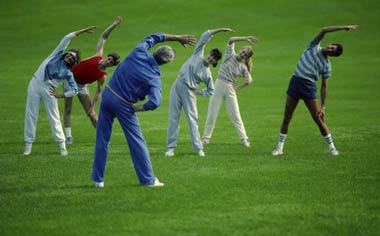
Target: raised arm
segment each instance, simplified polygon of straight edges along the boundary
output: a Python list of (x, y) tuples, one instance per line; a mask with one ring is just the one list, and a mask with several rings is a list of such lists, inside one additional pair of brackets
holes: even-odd
[(80, 30), (78, 30), (74, 32), (75, 34), (75, 36), (77, 36), (83, 33), (92, 33), (96, 32), (93, 30), (97, 27), (95, 26), (91, 26)]
[(231, 37), (228, 42), (228, 44), (233, 44), (234, 42), (241, 41), (247, 41), (249, 43), (258, 42), (258, 38), (254, 36), (248, 36), (244, 37)]
[(357, 25), (350, 25), (346, 26), (328, 26), (321, 29), (313, 39), (311, 42), (311, 44), (315, 45), (320, 43), (320, 41), (325, 37), (323, 36), (327, 33), (343, 30), (344, 30), (348, 31), (357, 29), (360, 27)]
[(229, 28), (220, 28), (216, 29), (209, 30), (211, 34), (212, 35), (213, 35), (220, 32), (235, 32), (233, 29)]
[(195, 45), (197, 41), (195, 37), (192, 35), (181, 35), (165, 34), (165, 41), (175, 41), (180, 42), (186, 49), (188, 44), (189, 45), (193, 46)]
[(105, 43), (106, 40), (115, 27), (122, 23), (122, 18), (119, 16), (117, 16), (115, 20), (109, 27), (104, 30), (99, 39), (97, 46), (96, 52), (96, 56), (101, 56), (103, 55), (103, 51)]

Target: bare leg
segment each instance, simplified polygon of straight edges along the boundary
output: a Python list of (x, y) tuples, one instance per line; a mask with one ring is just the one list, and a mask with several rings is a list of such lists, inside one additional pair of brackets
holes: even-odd
[(90, 115), (89, 110), (92, 104), (91, 98), (90, 98), (89, 94), (85, 94), (83, 95), (78, 95), (78, 97), (87, 115), (90, 119), (93, 126), (96, 128), (97, 122), (97, 118), (96, 114), (91, 114)]
[(322, 135), (325, 136), (329, 134), (330, 132), (324, 120), (319, 116), (320, 108), (319, 104), (317, 99), (313, 99), (311, 100), (305, 100), (304, 102), (308, 109), (313, 119), (318, 126)]
[(299, 99), (294, 98), (290, 96), (287, 96), (283, 120), (280, 131), (283, 134), (287, 134), (288, 132), (288, 128), (293, 115), (294, 111), (298, 105)]

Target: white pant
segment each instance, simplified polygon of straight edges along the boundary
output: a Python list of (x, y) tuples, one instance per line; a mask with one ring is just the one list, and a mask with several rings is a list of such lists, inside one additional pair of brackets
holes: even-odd
[(177, 144), (179, 132), (179, 124), (181, 112), (182, 108), (183, 108), (188, 124), (190, 131), (191, 140), (193, 149), (198, 150), (203, 150), (203, 145), (201, 141), (198, 126), (198, 114), (196, 100), (197, 102), (195, 91), (188, 88), (188, 86), (181, 80), (177, 79), (174, 83), (171, 89), (170, 95), (169, 114), (169, 120), (167, 136), (167, 148), (176, 148)]
[(244, 125), (241, 117), (237, 98), (235, 90), (232, 83), (229, 83), (219, 79), (217, 79), (215, 83), (215, 94), (211, 96), (209, 104), (208, 109), (207, 119), (205, 125), (204, 133), (203, 137), (209, 139), (211, 138), (220, 107), (223, 99), (225, 100), (226, 108), (229, 116), (236, 129), (237, 133), (241, 140), (244, 139), (248, 139)]
[(45, 109), (48, 116), (53, 136), (58, 144), (65, 143), (65, 138), (61, 124), (60, 117), (57, 99), (49, 94), (50, 85), (42, 80), (34, 76), (30, 82), (28, 88), (28, 93), (26, 107), (25, 116), (24, 135), (24, 139), (26, 143), (33, 143), (35, 140), (35, 136), (41, 99), (44, 103)]

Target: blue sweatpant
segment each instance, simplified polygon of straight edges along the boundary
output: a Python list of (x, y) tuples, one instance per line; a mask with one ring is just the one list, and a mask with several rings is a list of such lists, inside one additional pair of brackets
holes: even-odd
[(110, 92), (108, 88), (105, 88), (102, 95), (102, 99), (100, 107), (96, 132), (96, 140), (92, 178), (96, 182), (103, 182), (108, 152), (108, 146), (112, 131), (112, 127), (115, 117), (117, 118), (124, 132), (128, 145), (134, 167), (141, 185), (150, 185), (154, 183), (155, 179), (151, 164), (148, 150), (140, 126), (139, 121), (134, 111), (132, 106), (123, 101)]

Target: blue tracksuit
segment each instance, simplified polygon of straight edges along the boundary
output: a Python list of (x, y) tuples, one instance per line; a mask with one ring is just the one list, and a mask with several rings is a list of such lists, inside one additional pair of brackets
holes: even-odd
[(92, 180), (103, 183), (108, 151), (108, 146), (112, 130), (112, 125), (115, 117), (118, 119), (126, 137), (135, 170), (141, 185), (149, 185), (154, 183), (155, 179), (150, 160), (148, 149), (141, 131), (140, 124), (132, 106), (130, 104), (144, 100), (146, 96), (150, 99), (143, 105), (145, 110), (155, 110), (161, 103), (162, 93), (161, 76), (160, 69), (153, 56), (147, 51), (157, 43), (165, 41), (165, 37), (163, 33), (159, 33), (150, 35), (134, 48), (133, 50), (116, 69), (102, 95), (97, 127), (96, 134), (96, 142), (92, 175)]

